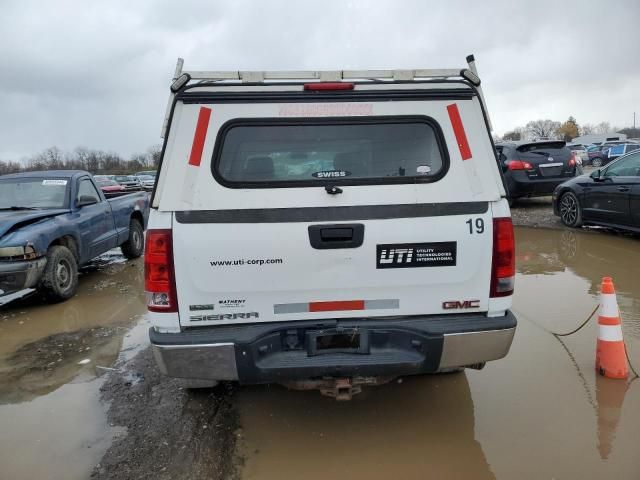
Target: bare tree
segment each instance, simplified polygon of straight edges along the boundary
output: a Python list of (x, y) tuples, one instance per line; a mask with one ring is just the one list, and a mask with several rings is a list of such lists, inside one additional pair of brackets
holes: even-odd
[(528, 134), (534, 139), (551, 138), (555, 138), (556, 132), (560, 126), (560, 122), (553, 121), (548, 119), (531, 121), (527, 124), (525, 128)]
[(580, 128), (580, 134), (583, 135), (592, 135), (596, 133), (596, 127), (592, 124), (583, 124)]
[(152, 146), (147, 150), (149, 157), (149, 162), (148, 167), (156, 169), (159, 167), (160, 159), (162, 151), (162, 145), (157, 144)]
[(503, 139), (505, 140), (516, 141), (523, 140), (526, 135), (526, 129), (522, 127), (517, 127), (512, 130), (507, 132), (503, 135)]
[(601, 122), (594, 127), (594, 133), (599, 134), (604, 134), (612, 132), (612, 128), (609, 122)]
[(28, 157), (23, 160), (24, 165), (19, 162), (0, 160), (0, 175), (22, 171), (65, 169), (77, 169), (86, 170), (94, 174), (100, 174), (133, 173), (144, 169), (157, 168), (161, 153), (161, 145), (152, 145), (146, 152), (132, 155), (130, 159), (126, 160), (116, 153), (90, 149), (86, 147), (78, 147), (72, 152), (66, 152), (54, 146)]

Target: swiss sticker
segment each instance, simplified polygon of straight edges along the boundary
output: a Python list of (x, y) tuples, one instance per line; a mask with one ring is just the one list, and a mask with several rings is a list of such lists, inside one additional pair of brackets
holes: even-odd
[(339, 178), (346, 177), (351, 175), (351, 172), (339, 170), (332, 170), (328, 171), (321, 171), (313, 173), (312, 176), (318, 178)]
[(432, 267), (455, 266), (457, 253), (457, 242), (432, 242), (430, 243), (382, 244), (377, 246), (376, 259), (376, 269), (397, 268)]
[(46, 179), (42, 181), (42, 185), (46, 185), (63, 186), (67, 185), (67, 180), (61, 179)]

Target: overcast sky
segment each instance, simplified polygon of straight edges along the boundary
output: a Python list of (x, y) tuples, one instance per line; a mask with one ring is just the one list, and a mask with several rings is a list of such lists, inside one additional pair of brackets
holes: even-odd
[(64, 1), (0, 0), (0, 160), (16, 160), (55, 145), (68, 151), (78, 146), (111, 150), (126, 156), (146, 150), (149, 145), (160, 143), (159, 133), (167, 100), (168, 88), (178, 55), (185, 58), (185, 69), (247, 70), (369, 68), (441, 68), (465, 66), (465, 55), (474, 52), (495, 131), (499, 134), (535, 118), (564, 120), (571, 114), (581, 123), (609, 122), (620, 127), (631, 126), (635, 109), (640, 123), (640, 1), (469, 1), (267, 1), (166, 1), (152, 0)]

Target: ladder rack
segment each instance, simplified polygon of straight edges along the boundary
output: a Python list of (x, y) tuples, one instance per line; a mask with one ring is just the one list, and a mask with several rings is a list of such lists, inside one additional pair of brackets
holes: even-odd
[(196, 81), (196, 84), (207, 82), (228, 82), (239, 81), (245, 84), (263, 83), (267, 85), (273, 85), (279, 82), (289, 81), (308, 80), (322, 82), (334, 82), (348, 80), (396, 81), (415, 81), (429, 79), (463, 78), (475, 85), (484, 105), (484, 100), (473, 54), (466, 57), (468, 67), (460, 69), (367, 70), (339, 70), (317, 71), (215, 71), (183, 70), (184, 59), (178, 58), (176, 67), (171, 86), (171, 93), (164, 120), (161, 137), (164, 138), (168, 124), (169, 116), (175, 93), (191, 81)]

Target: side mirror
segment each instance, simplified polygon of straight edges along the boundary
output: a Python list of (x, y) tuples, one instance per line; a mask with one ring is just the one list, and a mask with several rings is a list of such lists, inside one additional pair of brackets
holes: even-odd
[(98, 203), (98, 199), (92, 196), (80, 196), (80, 197), (77, 202), (76, 205), (78, 208), (83, 207), (88, 205), (92, 205)]
[(604, 177), (602, 175), (602, 171), (599, 169), (595, 170), (590, 174), (590, 176), (594, 181), (603, 181), (604, 179)]

